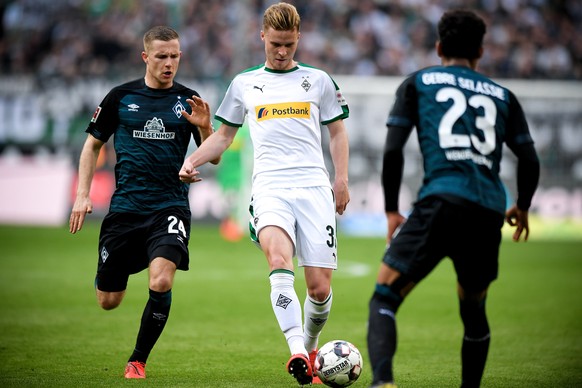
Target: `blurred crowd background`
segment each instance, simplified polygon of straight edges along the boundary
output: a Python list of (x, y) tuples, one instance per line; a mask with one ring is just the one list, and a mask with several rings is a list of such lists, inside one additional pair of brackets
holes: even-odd
[[(151, 26), (163, 24), (172, 26), (180, 32), (183, 55), (180, 76), (207, 79), (227, 80), (243, 69), (264, 62), (264, 48), (259, 36), (263, 10), (274, 1), (245, 0), (9, 0), (0, 4), (0, 69), (3, 75), (36, 75), (40, 81), (50, 79), (74, 80), (95, 76), (113, 79), (126, 79), (142, 72), (144, 67), (140, 57), (143, 33)], [(486, 53), (480, 65), (482, 71), (495, 78), (582, 80), (582, 0), (291, 0), (302, 16), (302, 39), (296, 59), (338, 75), (404, 75), (438, 61), (434, 51), (436, 23), (445, 9), (461, 6), (477, 10), (487, 20)]]
[[(542, 187), (537, 191), (531, 211), (545, 220), (534, 228), (540, 235), (582, 238), (582, 0), (287, 0), (298, 8), (302, 18), (301, 39), (296, 59), (329, 72), (338, 82), (350, 106), (350, 118), (347, 123), (350, 139), (350, 208), (342, 217), (342, 229), (347, 233), (371, 235), (386, 233), (380, 180), (385, 122), (397, 85), (404, 75), (439, 62), (434, 49), (437, 23), (444, 10), (456, 7), (472, 8), (486, 19), (485, 53), (478, 69), (512, 89), (520, 99), (542, 161)], [(259, 36), (264, 10), (275, 0), (0, 0), (0, 192), (0, 223), (63, 224), (67, 221), (76, 186), (77, 161), (86, 136), (85, 129), (96, 107), (112, 86), (143, 76), (145, 69), (141, 56), (143, 32), (156, 25), (170, 25), (180, 33), (183, 54), (177, 80), (199, 92), (216, 110), (232, 77), (243, 70), (264, 62), (264, 46)], [(247, 194), (251, 165), (248, 132), (239, 130), (238, 140), (218, 167), (205, 169), (205, 179), (191, 193), (196, 196), (193, 220), (238, 220), (247, 227)], [(100, 157), (92, 189), (94, 215), (105, 214), (115, 184), (113, 172), (115, 156), (110, 141)], [(414, 140), (407, 145), (401, 204), (411, 204), (422, 175), (422, 162)], [(503, 179), (510, 191), (515, 192), (515, 160), (508, 154), (502, 168)], [(331, 158), (324, 145), (326, 161)]]

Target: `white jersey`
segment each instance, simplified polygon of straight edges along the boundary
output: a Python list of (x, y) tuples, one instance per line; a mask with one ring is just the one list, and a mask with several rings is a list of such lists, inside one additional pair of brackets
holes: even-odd
[(247, 70), (237, 75), (231, 83), (222, 102), (215, 115), (216, 119), (228, 125), (236, 127), (242, 126), (246, 116), (254, 151), (253, 182), (253, 192), (266, 189), (280, 188), (324, 186), (331, 187), (323, 156), (321, 126), (349, 116), (348, 107), (338, 87), (329, 75), (323, 71), (303, 64), (299, 64), (290, 70), (280, 71), (269, 69), (262, 65)]

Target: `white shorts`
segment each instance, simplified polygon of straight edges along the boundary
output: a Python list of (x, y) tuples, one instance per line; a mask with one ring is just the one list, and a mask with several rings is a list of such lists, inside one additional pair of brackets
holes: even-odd
[(252, 240), (260, 245), (258, 238), (260, 230), (267, 226), (276, 226), (284, 229), (294, 244), (294, 253), (297, 257), (298, 266), (306, 266), (337, 269), (337, 232), (335, 212), (335, 202), (332, 190), (328, 187), (319, 186), (317, 187), (308, 187), (276, 189), (253, 194), (250, 207), (251, 217), (250, 227)]

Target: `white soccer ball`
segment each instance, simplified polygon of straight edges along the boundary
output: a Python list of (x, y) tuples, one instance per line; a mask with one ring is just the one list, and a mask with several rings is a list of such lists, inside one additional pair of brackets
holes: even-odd
[(321, 347), (318, 352), (314, 364), (315, 372), (324, 384), (331, 387), (346, 387), (354, 383), (360, 376), (363, 366), (362, 356), (357, 348), (349, 342), (344, 340), (334, 340), (328, 342)]

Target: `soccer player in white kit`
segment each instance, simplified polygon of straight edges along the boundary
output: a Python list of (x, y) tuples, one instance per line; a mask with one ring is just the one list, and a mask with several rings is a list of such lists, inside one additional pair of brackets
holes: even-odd
[[(269, 263), (272, 306), (277, 320), (289, 346), (291, 357), (287, 364), (287, 371), (302, 385), (321, 382), (314, 378), (313, 367), (320, 333), (328, 318), (332, 302), (331, 278), (333, 270), (337, 268), (337, 234), (335, 212), (342, 215), (350, 199), (348, 188), (348, 168), (349, 148), (347, 132), (343, 120), (349, 116), (348, 107), (338, 87), (326, 72), (294, 61), (300, 33), (300, 17), (293, 5), (282, 2), (270, 6), (264, 13), (261, 37), (265, 45), (266, 60), (264, 64), (244, 71), (233, 79), (215, 116), (222, 126), (186, 159), (179, 175), (183, 182), (193, 183), (201, 180), (197, 167), (220, 156), (229, 146), (246, 117), (248, 121), (254, 152), (251, 207), (251, 237), (262, 249)], [(302, 308), (294, 288), (294, 272), (293, 259), (296, 255), (298, 266), (303, 267), (307, 286), (307, 296)], [(330, 138), (330, 149), (334, 170), (333, 187), (324, 162), (321, 139), (321, 125), (328, 127)], [(187, 119), (192, 118), (187, 112), (183, 112)]]

